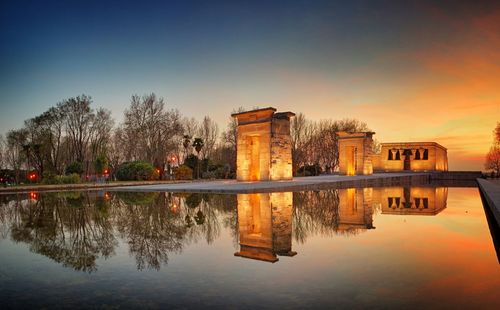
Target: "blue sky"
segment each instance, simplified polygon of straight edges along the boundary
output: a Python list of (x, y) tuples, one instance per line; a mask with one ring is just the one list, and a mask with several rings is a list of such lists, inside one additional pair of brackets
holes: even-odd
[[(380, 141), (435, 140), (471, 159), (464, 167), (479, 167), (479, 157), (489, 146), (492, 130), (498, 117), (498, 87), (499, 56), (494, 52), (498, 46), (499, 6), (492, 1), (466, 4), (455, 1), (428, 2), (416, 1), (249, 1), (242, 2), (189, 1), (115, 1), (9, 1), (0, 3), (0, 133), (22, 126), (23, 120), (39, 114), (63, 99), (84, 93), (93, 97), (95, 107), (104, 107), (112, 111), (113, 117), (119, 122), (132, 94), (154, 93), (165, 98), (168, 107), (178, 109), (185, 116), (199, 118), (209, 114), (223, 128), (232, 110), (239, 107), (274, 106), (279, 109), (305, 113), (311, 119), (352, 117), (365, 121), (376, 132)], [(467, 135), (470, 142), (481, 141), (466, 150), (460, 148), (457, 137)], [(427, 108), (443, 105), (453, 113), (424, 113)], [(472, 111), (462, 109), (464, 105), (481, 107)], [(462, 85), (478, 85), (464, 93)], [(448, 67), (448, 59), (456, 65), (456, 72)], [(444, 114), (439, 121), (428, 115)], [(423, 107), (414, 112), (414, 105)], [(452, 153), (450, 167), (454, 165)]]

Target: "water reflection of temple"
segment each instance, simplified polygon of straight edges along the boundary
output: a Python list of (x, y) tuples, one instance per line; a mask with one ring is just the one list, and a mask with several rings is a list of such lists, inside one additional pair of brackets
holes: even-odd
[(339, 218), (337, 230), (342, 231), (371, 229), (374, 228), (372, 218), (373, 214), (372, 201), (372, 188), (351, 188), (339, 190)]
[(373, 199), (381, 205), (382, 214), (411, 215), (436, 215), (447, 207), (446, 206), (448, 188), (442, 187), (390, 187), (386, 188), (374, 188), (373, 193)]
[(238, 215), (240, 251), (233, 254), (237, 256), (271, 262), (275, 262), (279, 260), (277, 256), (293, 256), (297, 254), (292, 249), (292, 213), (293, 193), (288, 192), (284, 193), (238, 194)]

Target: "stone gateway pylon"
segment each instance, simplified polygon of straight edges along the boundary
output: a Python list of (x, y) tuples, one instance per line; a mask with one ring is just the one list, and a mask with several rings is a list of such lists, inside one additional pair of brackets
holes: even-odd
[(237, 130), (237, 181), (244, 181), (285, 180), (292, 180), (292, 148), (290, 132), (290, 120), (295, 114), (291, 112), (281, 112), (277, 113), (275, 108), (270, 107), (250, 111), (232, 114), (232, 117), (236, 118), (238, 123)]
[(371, 175), (373, 172), (372, 156), (373, 142), (372, 136), (376, 133), (372, 132), (357, 132), (353, 133), (343, 132), (337, 132), (338, 140), (339, 164), (339, 173), (345, 175)]

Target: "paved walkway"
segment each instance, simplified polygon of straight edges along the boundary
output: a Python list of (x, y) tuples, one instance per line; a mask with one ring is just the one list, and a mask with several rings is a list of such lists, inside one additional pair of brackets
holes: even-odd
[(496, 221), (498, 226), (500, 226), (500, 184), (497, 180), (493, 181), (482, 179), (477, 179), (478, 184), (481, 192), (488, 205), (484, 207), (488, 207), (494, 217)]
[(377, 173), (379, 174), (354, 176), (327, 175), (312, 177), (297, 177), (292, 180), (286, 181), (270, 181), (238, 182), (235, 180), (228, 180), (170, 184), (164, 184), (137, 186), (117, 187), (109, 190), (112, 191), (157, 191), (180, 192), (230, 193), (276, 192), (309, 190), (329, 188), (340, 188), (370, 186), (384, 186), (427, 182), (429, 179), (429, 173)]

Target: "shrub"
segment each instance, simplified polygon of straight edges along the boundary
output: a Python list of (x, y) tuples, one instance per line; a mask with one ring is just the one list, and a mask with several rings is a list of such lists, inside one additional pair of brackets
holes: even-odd
[(193, 170), (189, 167), (185, 165), (181, 165), (176, 169), (174, 173), (175, 175), (175, 179), (180, 180), (191, 180), (193, 177)]
[(151, 180), (157, 177), (157, 174), (152, 164), (142, 161), (135, 161), (133, 162), (128, 162), (124, 163), (117, 168), (116, 175), (117, 179), (122, 181), (135, 180)]
[(307, 164), (299, 168), (297, 174), (301, 176), (315, 176), (321, 174), (322, 170), (320, 165), (317, 163), (313, 165), (309, 165)]
[(79, 174), (73, 173), (72, 174), (66, 175), (58, 175), (44, 174), (44, 177), (42, 183), (45, 184), (77, 184), (81, 182), (81, 179)]
[(202, 174), (202, 178), (205, 179), (213, 179), (217, 178), (217, 176), (216, 171), (209, 171), (207, 172), (203, 172)]
[(70, 174), (76, 173), (81, 175), (83, 172), (83, 166), (81, 162), (76, 161), (71, 163), (66, 167), (65, 172), (65, 174), (69, 175)]
[(94, 163), (94, 167), (96, 175), (97, 174), (103, 174), (106, 169), (107, 169), (108, 163), (106, 157), (105, 157), (102, 155), (97, 157)]
[(193, 154), (191, 154), (187, 156), (184, 162), (183, 166), (186, 166), (193, 170), (197, 167), (198, 163), (198, 158)]
[(71, 184), (80, 183), (81, 181), (80, 175), (75, 173), (71, 173), (73, 174), (62, 176), (61, 177), (60, 175), (62, 184)]
[(201, 177), (202, 177), (204, 171), (207, 171), (209, 167), (209, 160), (208, 158), (200, 160), (199, 160), (197, 156), (193, 154), (191, 154), (185, 159), (184, 164), (193, 170), (193, 177), (194, 177), (198, 176), (198, 167), (200, 170), (199, 176)]

